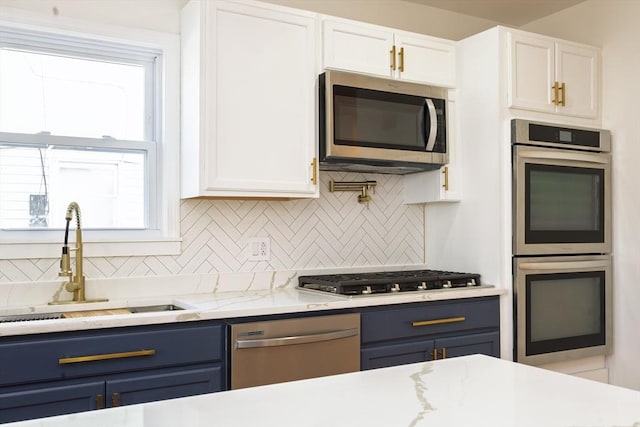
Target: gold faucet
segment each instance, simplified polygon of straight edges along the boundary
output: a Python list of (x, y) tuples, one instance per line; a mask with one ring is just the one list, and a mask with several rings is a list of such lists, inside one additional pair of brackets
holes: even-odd
[[(83, 271), (83, 249), (80, 208), (77, 202), (72, 202), (68, 205), (65, 216), (66, 223), (64, 243), (60, 263), (60, 268), (59, 277), (68, 277), (69, 279), (65, 284), (65, 289), (69, 292), (73, 292), (73, 299), (70, 301), (54, 301), (49, 304), (81, 303), (107, 301), (107, 299), (95, 299), (87, 300), (85, 297), (85, 277)], [(69, 226), (75, 211), (76, 219), (76, 235), (75, 248), (69, 248), (68, 243)], [(75, 275), (71, 268), (70, 251), (75, 251)]]

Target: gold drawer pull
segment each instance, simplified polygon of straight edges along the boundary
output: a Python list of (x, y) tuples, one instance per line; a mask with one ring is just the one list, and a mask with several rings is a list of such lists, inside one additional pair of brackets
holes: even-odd
[(434, 325), (450, 323), (461, 322), (466, 320), (466, 318), (464, 317), (453, 317), (451, 318), (447, 318), (431, 320), (423, 321), (412, 322), (412, 326), (415, 327)]
[(317, 185), (318, 179), (318, 168), (317, 159), (318, 158), (314, 157), (311, 163), (312, 170), (312, 174), (311, 181), (313, 185)]
[(442, 185), (442, 186), (446, 192), (447, 191), (449, 190), (449, 177), (448, 166), (445, 166), (442, 171), (442, 172), (444, 176), (444, 182)]
[(157, 352), (154, 350), (139, 350), (141, 351), (136, 351), (117, 353), (101, 354), (95, 355), (64, 358), (59, 359), (59, 364), (69, 364), (85, 362), (97, 361), (115, 359), (136, 357), (145, 356), (150, 356), (155, 354)]
[(391, 65), (390, 63), (391, 70), (396, 70), (396, 46), (392, 44), (392, 48), (390, 52), (391, 60)]
[(96, 409), (103, 409), (104, 407), (104, 397), (102, 394), (98, 394), (96, 397)]

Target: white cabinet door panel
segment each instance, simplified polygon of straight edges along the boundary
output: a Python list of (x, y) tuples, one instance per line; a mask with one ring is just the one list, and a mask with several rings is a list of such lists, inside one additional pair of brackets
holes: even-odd
[(429, 38), (403, 34), (396, 34), (395, 41), (396, 49), (404, 49), (402, 63), (404, 69), (397, 74), (400, 79), (445, 86), (455, 87), (455, 45), (452, 43), (438, 42)]
[(564, 114), (582, 117), (596, 117), (599, 111), (598, 106), (599, 57), (595, 49), (558, 43), (556, 47), (556, 70), (557, 80), (565, 83), (565, 93), (566, 105), (557, 109)]
[(553, 41), (509, 33), (510, 45), (509, 77), (508, 106), (512, 108), (520, 108), (545, 112), (555, 112), (555, 106), (552, 102), (553, 98), (554, 71), (554, 45)]
[(210, 174), (208, 178), (209, 189), (243, 189), (285, 191), (315, 191), (310, 182), (310, 163), (313, 157), (314, 123), (313, 119), (315, 76), (314, 58), (313, 21), (305, 18), (254, 11), (234, 7), (234, 11), (219, 7), (215, 14), (215, 54), (212, 79), (215, 83), (217, 91), (212, 110), (216, 116), (216, 154), (212, 153)]
[(386, 77), (392, 77), (391, 60), (391, 51), (393, 44), (393, 33), (373, 26), (357, 25), (340, 21), (325, 19), (323, 23), (323, 67), (378, 75)]
[(267, 4), (245, 4), (223, 1), (193, 1), (186, 5), (182, 13), (183, 94), (182, 145), (182, 197), (256, 197), (260, 198), (319, 197), (318, 186), (311, 181), (315, 174), (312, 165), (316, 152), (315, 116), (317, 91), (316, 18), (314, 14)]

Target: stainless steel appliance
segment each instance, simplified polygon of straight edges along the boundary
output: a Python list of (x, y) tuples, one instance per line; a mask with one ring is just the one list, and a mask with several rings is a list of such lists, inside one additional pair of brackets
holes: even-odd
[(360, 370), (360, 315), (355, 313), (248, 323), (231, 324), (231, 388), (235, 389), (358, 371)]
[(306, 276), (298, 276), (298, 287), (302, 289), (343, 295), (348, 297), (359, 296), (384, 295), (394, 293), (437, 291), (453, 289), (493, 287), (481, 284), (480, 275), (471, 273), (462, 273), (434, 270), (409, 270), (405, 271), (392, 271)]
[(325, 170), (389, 173), (403, 174), (435, 169), (448, 162), (447, 145), (447, 89), (438, 87), (336, 71), (327, 71), (319, 76), (319, 137), (320, 169)]
[(611, 138), (608, 130), (569, 127), (523, 120), (512, 120), (513, 168), (513, 266), (515, 309), (515, 339), (514, 358), (520, 363), (541, 364), (609, 353), (612, 347), (611, 204)]
[(513, 161), (513, 186), (514, 216), (513, 249), (515, 255), (606, 253), (611, 252), (611, 178), (610, 133), (605, 130), (571, 128), (520, 120), (512, 120)]
[(610, 353), (612, 346), (612, 296), (611, 257), (607, 255), (588, 255), (590, 256), (536, 257), (515, 258), (514, 263), (515, 278), (514, 283), (517, 299), (517, 361), (530, 364), (540, 364)]

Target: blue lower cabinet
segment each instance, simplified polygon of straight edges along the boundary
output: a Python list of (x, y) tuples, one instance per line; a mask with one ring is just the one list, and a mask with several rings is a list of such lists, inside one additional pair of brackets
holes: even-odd
[(156, 325), (11, 337), (0, 337), (0, 423), (30, 419), (194, 395), (226, 390), (226, 366), (224, 325), (220, 322), (204, 322)]
[(473, 354), (483, 354), (496, 357), (499, 357), (500, 351), (500, 333), (496, 332), (483, 333), (445, 338), (435, 340), (435, 346), (438, 358), (448, 358), (468, 355)]
[(40, 388), (0, 394), (0, 423), (4, 423), (28, 419), (52, 416), (84, 411), (97, 409), (103, 405), (104, 399), (104, 381), (57, 386), (45, 386)]
[(106, 406), (111, 407), (142, 403), (160, 400), (221, 391), (222, 387), (222, 367), (213, 367), (170, 373), (163, 373), (116, 380), (110, 380), (106, 382)]
[(365, 370), (406, 364), (422, 362), (432, 359), (434, 344), (433, 339), (425, 342), (399, 343), (377, 346), (370, 348), (365, 348), (361, 350), (361, 370)]
[(456, 300), (384, 306), (363, 310), (361, 320), (361, 369), (365, 370), (474, 354), (483, 354), (499, 357), (500, 343), (499, 297), (484, 297)]

